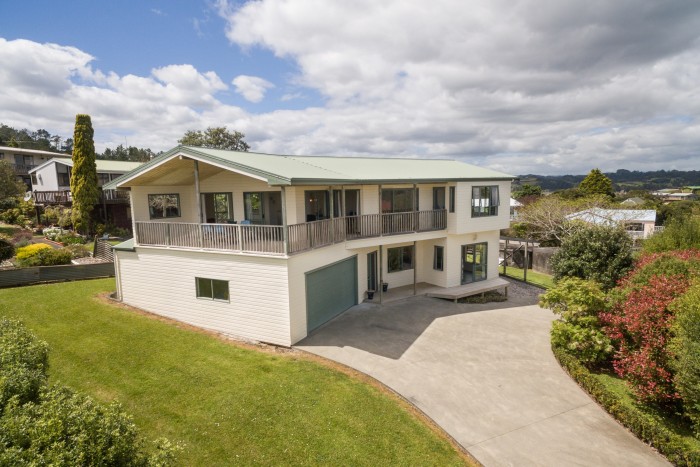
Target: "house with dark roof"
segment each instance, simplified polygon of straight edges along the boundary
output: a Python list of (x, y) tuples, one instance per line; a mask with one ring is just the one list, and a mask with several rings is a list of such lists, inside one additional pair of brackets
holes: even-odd
[(103, 186), (107, 189), (126, 190), (130, 195), (134, 239), (115, 247), (117, 295), (124, 303), (197, 326), (246, 339), (288, 346), (294, 344), (321, 325), (365, 299), (382, 301), (384, 284), (391, 291), (406, 288), (416, 294), (417, 284), (447, 291), (498, 280), (499, 230), (509, 226), (510, 185), (514, 176), (452, 160), (271, 155), (179, 146)]

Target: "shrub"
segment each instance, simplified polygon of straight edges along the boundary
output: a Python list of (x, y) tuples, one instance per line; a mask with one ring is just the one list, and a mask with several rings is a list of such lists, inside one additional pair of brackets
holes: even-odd
[(17, 265), (21, 267), (46, 266), (70, 264), (72, 257), (71, 250), (62, 249), (53, 249), (49, 246), (44, 244), (34, 244), (27, 247), (18, 249), (17, 258)]
[(682, 297), (671, 305), (671, 309), (675, 312), (676, 320), (673, 326), (673, 336), (670, 347), (674, 357), (672, 364), (675, 371), (674, 384), (682, 400), (684, 412), (693, 424), (695, 436), (700, 438), (700, 282), (696, 282)]
[(174, 449), (165, 442), (159, 442), (156, 453), (150, 456), (144, 453), (144, 442), (138, 435), (136, 427), (129, 416), (124, 413), (119, 404), (114, 402), (104, 407), (87, 396), (75, 393), (66, 388), (54, 387), (43, 390), (38, 401), (21, 404), (16, 398), (8, 404), (0, 421), (0, 432), (4, 433), (0, 440), (0, 465), (80, 465), (161, 466), (171, 464), (174, 459)]
[(667, 224), (662, 232), (657, 233), (645, 240), (642, 246), (643, 251), (648, 252), (660, 252), (677, 250), (694, 249), (700, 250), (700, 216), (688, 216), (673, 219)]
[(611, 295), (613, 305), (610, 312), (601, 315), (605, 332), (612, 340), (617, 349), (613, 362), (613, 366), (617, 374), (628, 382), (636, 396), (643, 402), (668, 403), (677, 401), (679, 396), (675, 389), (672, 353), (668, 346), (671, 336), (671, 327), (675, 317), (671, 303), (687, 290), (700, 265), (700, 251), (684, 251), (643, 256), (635, 269), (621, 281), (620, 286)]
[(575, 278), (564, 278), (540, 297), (540, 306), (548, 307), (561, 318), (553, 323), (551, 334), (553, 344), (565, 349), (585, 364), (592, 364), (599, 363), (607, 359), (613, 350), (610, 339), (603, 332), (597, 315), (606, 309), (605, 295), (596, 282)]
[(7, 237), (0, 235), (0, 262), (7, 260), (13, 257), (15, 253), (15, 248), (12, 242)]
[(40, 340), (26, 329), (21, 322), (3, 319), (0, 322), (0, 414), (11, 398), (15, 397), (18, 403), (23, 403), (36, 400), (40, 389), (46, 382), (46, 373), (48, 366), (48, 344)]
[(628, 272), (632, 265), (632, 242), (630, 238), (622, 228), (613, 226), (581, 224), (563, 240), (561, 248), (552, 256), (551, 261), (555, 281), (565, 277), (577, 277), (583, 279), (590, 279), (600, 283), (605, 290), (613, 288), (617, 282), (621, 278)]
[(73, 259), (82, 258), (92, 256), (90, 251), (85, 245), (75, 244), (67, 245), (64, 249), (70, 252)]
[(33, 201), (25, 201), (19, 200), (15, 206), (0, 213), (0, 220), (12, 225), (18, 225), (24, 227), (28, 227), (32, 225), (34, 216), (34, 205)]
[(54, 241), (58, 241), (59, 236), (65, 235), (71, 232), (60, 227), (48, 227), (43, 230), (44, 237), (48, 239)]
[(70, 233), (66, 233), (59, 235), (55, 240), (65, 245), (74, 244), (82, 244), (86, 243), (86, 238), (80, 235), (77, 235), (71, 232)]
[(60, 206), (47, 206), (44, 210), (42, 217), (42, 222), (45, 224), (53, 224), (65, 229), (72, 226), (71, 215), (71, 208)]

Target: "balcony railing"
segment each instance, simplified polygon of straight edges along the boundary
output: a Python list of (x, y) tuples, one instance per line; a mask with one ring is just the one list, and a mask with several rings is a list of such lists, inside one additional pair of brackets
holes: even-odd
[[(138, 245), (222, 250), (240, 253), (257, 253), (275, 255), (285, 255), (284, 227), (265, 225), (179, 223), (163, 222), (136, 222), (136, 240)], [(356, 239), (439, 230), (446, 229), (446, 210), (442, 210), (368, 215), (336, 218), (287, 226), (287, 253), (291, 254)]]
[(71, 192), (67, 190), (61, 191), (34, 191), (34, 197), (35, 203), (40, 204), (68, 204), (72, 202), (72, 197)]
[(128, 203), (129, 201), (129, 191), (115, 190), (111, 190), (102, 190), (101, 193), (100, 202), (105, 201), (109, 202)]
[(14, 170), (17, 175), (28, 175), (28, 172), (33, 169), (37, 167), (36, 165), (24, 164), (15, 164), (14, 166)]

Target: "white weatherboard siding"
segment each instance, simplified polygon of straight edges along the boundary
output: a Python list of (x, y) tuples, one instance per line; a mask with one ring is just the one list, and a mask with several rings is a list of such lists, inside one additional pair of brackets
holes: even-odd
[[(121, 294), (124, 303), (164, 316), (204, 328), (243, 338), (287, 346), (291, 345), (290, 330), (287, 260), (279, 258), (236, 255), (138, 247), (136, 252), (117, 251)], [(196, 277), (225, 280), (229, 281), (230, 303), (196, 298)]]
[(347, 250), (342, 243), (297, 255), (291, 256), (288, 261), (289, 269), (289, 310), (291, 322), (291, 340), (293, 344), (307, 336), (306, 296), (306, 273), (357, 255), (358, 275), (358, 303), (363, 300), (366, 289), (366, 252), (359, 253), (355, 250)]
[[(198, 222), (196, 214), (196, 206), (193, 186), (136, 186), (131, 189), (132, 207), (132, 214), (135, 221), (170, 222), (178, 222), (187, 223)], [(150, 219), (148, 200), (148, 194), (180, 194), (180, 201), (181, 217), (177, 217)]]
[[(509, 205), (510, 193), (510, 182), (492, 182), (487, 181), (483, 182), (461, 182), (456, 185), (456, 207), (452, 223), (448, 219), (449, 234), (460, 234), (505, 229), (510, 226), (510, 209)], [(495, 185), (499, 186), (499, 207), (497, 216), (471, 217), (472, 194), (472, 186), (493, 186)]]
[(487, 279), (498, 278), (499, 241), (500, 237), (499, 231), (486, 231), (471, 234), (455, 235), (447, 236), (445, 253), (446, 287), (452, 287), (461, 285), (461, 248), (463, 245), (486, 242), (488, 244), (487, 273)]
[[(270, 191), (279, 192), (281, 188), (271, 187), (265, 182), (256, 179), (232, 172), (223, 171), (215, 175), (200, 181), (200, 193), (232, 193), (233, 203), (233, 218), (239, 222), (245, 219), (244, 197), (244, 193), (249, 192), (261, 192)], [(194, 204), (192, 209), (196, 209), (196, 204)], [(195, 212), (194, 217), (196, 217), (196, 210)]]
[(35, 185), (32, 181), (32, 189), (35, 191), (52, 191), (67, 190), (69, 186), (59, 186), (56, 163), (52, 162), (34, 172), (37, 182)]
[(443, 271), (433, 269), (434, 261), (434, 250), (436, 245), (445, 247), (446, 242), (445, 238), (438, 239), (418, 242), (417, 249), (417, 282), (424, 282), (439, 286), (444, 287), (447, 279), (445, 259), (446, 259), (446, 247), (443, 251)]

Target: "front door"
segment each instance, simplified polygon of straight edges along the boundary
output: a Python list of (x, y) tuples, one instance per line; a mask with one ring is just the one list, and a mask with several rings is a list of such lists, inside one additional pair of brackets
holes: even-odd
[(487, 243), (482, 243), (463, 245), (461, 249), (462, 265), (461, 284), (465, 284), (487, 279)]
[(367, 291), (377, 291), (377, 251), (368, 253), (367, 258)]
[(247, 220), (252, 224), (265, 224), (265, 212), (264, 207), (263, 192), (244, 192), (245, 218)]
[(202, 200), (201, 202), (204, 220), (207, 223), (224, 223), (233, 218), (233, 212), (232, 193), (201, 193)]

